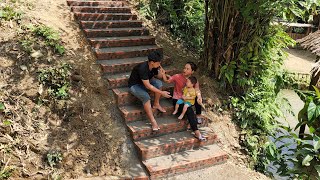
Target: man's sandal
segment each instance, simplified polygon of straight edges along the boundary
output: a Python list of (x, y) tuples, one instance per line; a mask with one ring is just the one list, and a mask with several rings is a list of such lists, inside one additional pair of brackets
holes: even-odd
[(154, 129), (153, 127), (152, 130), (153, 132), (157, 132), (161, 129), (159, 127)]

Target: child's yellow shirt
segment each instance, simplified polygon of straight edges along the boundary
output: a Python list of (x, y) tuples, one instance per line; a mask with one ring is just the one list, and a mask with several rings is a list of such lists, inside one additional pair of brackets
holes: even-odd
[(194, 105), (196, 96), (196, 92), (195, 88), (190, 88), (190, 89), (186, 87), (184, 87), (183, 90), (183, 96), (187, 97), (191, 97), (193, 99), (189, 100), (185, 100), (185, 101), (190, 103), (190, 104)]

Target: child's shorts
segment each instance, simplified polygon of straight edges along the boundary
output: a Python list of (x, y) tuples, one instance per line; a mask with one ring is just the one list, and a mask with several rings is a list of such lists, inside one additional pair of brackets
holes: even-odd
[(178, 105), (183, 104), (188, 105), (188, 107), (192, 106), (193, 105), (189, 102), (182, 100), (184, 99), (179, 99), (177, 102), (177, 104), (180, 104)]

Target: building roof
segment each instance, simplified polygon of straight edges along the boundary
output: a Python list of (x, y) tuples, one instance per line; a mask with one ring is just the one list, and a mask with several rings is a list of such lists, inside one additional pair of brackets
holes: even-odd
[(320, 30), (311, 33), (305, 37), (300, 39), (296, 40), (299, 45), (303, 48), (309, 50), (313, 53), (318, 56), (320, 56)]

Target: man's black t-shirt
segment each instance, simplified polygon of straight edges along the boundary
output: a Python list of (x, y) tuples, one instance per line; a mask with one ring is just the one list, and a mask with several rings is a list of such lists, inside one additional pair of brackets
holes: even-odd
[(144, 63), (139, 64), (134, 67), (131, 73), (128, 83), (129, 88), (134, 85), (139, 84), (143, 85), (142, 79), (143, 80), (149, 80), (153, 77), (158, 74), (158, 68), (154, 68), (150, 71), (149, 69), (148, 62), (144, 62)]

